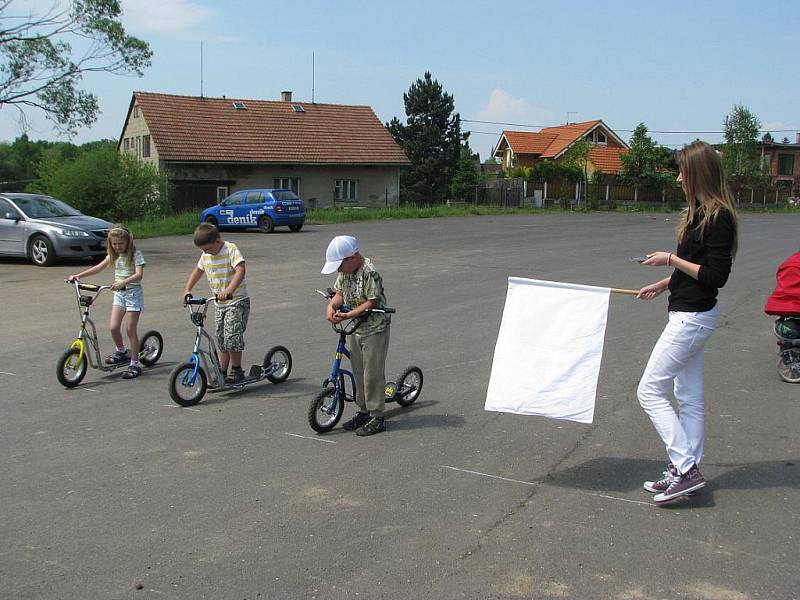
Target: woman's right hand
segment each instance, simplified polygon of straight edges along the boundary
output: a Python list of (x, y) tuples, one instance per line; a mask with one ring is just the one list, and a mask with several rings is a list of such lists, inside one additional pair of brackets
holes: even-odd
[(664, 281), (661, 281), (642, 287), (639, 291), (637, 298), (647, 300), (651, 300), (655, 298), (666, 290), (668, 286)]

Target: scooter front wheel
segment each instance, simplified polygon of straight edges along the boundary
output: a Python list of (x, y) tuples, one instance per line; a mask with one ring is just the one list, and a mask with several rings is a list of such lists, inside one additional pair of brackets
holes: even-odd
[(789, 383), (800, 383), (800, 348), (790, 348), (781, 351), (777, 367), (778, 372), (782, 380)]
[(195, 366), (193, 362), (187, 362), (177, 366), (171, 373), (169, 383), (169, 390), (171, 398), (180, 406), (187, 407), (197, 404), (204, 396), (207, 390), (207, 377), (203, 368), (199, 368), (193, 383), (191, 381)]
[(269, 350), (265, 356), (263, 364), (263, 368), (267, 369), (274, 365), (274, 370), (266, 378), (273, 383), (281, 383), (287, 379), (292, 369), (292, 358), (288, 349), (283, 346), (275, 346)]
[(410, 366), (398, 378), (396, 386), (397, 401), (400, 406), (411, 406), (419, 396), (423, 385), (423, 375), (421, 369), (415, 366)]
[(57, 379), (64, 387), (71, 388), (75, 387), (80, 384), (86, 373), (88, 365), (86, 356), (81, 356), (79, 347), (74, 347), (67, 350), (59, 357), (57, 365)]
[(161, 335), (158, 331), (152, 330), (146, 333), (141, 339), (139, 357), (140, 362), (145, 366), (151, 366), (159, 360), (163, 352), (163, 339)]
[(334, 428), (343, 414), (344, 404), (343, 398), (335, 399), (335, 387), (328, 387), (317, 395), (310, 404), (308, 412), (308, 420), (309, 424), (313, 430), (319, 433), (324, 433), (328, 432)]

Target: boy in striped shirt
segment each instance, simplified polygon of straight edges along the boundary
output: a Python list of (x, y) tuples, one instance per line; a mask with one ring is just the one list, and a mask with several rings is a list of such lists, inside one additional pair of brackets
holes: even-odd
[(205, 272), (216, 301), (215, 317), (216, 341), (219, 354), (220, 367), (225, 374), (230, 363), (231, 371), (226, 377), (226, 383), (238, 383), (245, 377), (241, 365), (242, 353), (244, 349), (244, 334), (250, 313), (250, 303), (245, 280), (245, 260), (236, 245), (230, 242), (224, 241), (217, 227), (209, 223), (203, 223), (196, 228), (194, 235), (194, 244), (203, 251), (198, 263), (192, 270), (186, 283), (183, 296), (191, 296), (191, 290)]

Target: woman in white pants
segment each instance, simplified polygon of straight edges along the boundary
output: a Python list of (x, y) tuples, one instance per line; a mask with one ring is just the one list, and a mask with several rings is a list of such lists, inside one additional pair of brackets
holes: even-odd
[[(698, 140), (683, 149), (678, 155), (679, 177), (688, 203), (677, 225), (677, 248), (674, 252), (658, 251), (649, 253), (643, 265), (673, 267), (671, 276), (640, 289), (638, 297), (647, 300), (655, 298), (668, 289), (670, 293), (668, 301), (669, 320), (653, 350), (638, 387), (637, 394), (640, 403), (650, 418), (666, 447), (669, 463), (661, 478), (643, 483), (646, 490), (658, 494), (653, 498), (658, 505), (692, 493), (707, 485), (698, 467), (702, 457), (704, 441), (703, 355), (704, 345), (716, 327), (719, 311), (717, 300), (718, 289), (724, 286), (728, 278), (737, 246), (737, 217), (733, 198), (726, 184), (720, 159), (714, 148)], [(679, 411), (674, 410), (669, 397), (672, 388)]]

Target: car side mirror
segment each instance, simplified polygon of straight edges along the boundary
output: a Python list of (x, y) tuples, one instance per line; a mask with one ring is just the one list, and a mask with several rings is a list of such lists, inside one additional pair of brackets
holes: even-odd
[(16, 222), (20, 221), (20, 217), (19, 214), (10, 212), (6, 212), (4, 216), (5, 219), (12, 220)]

